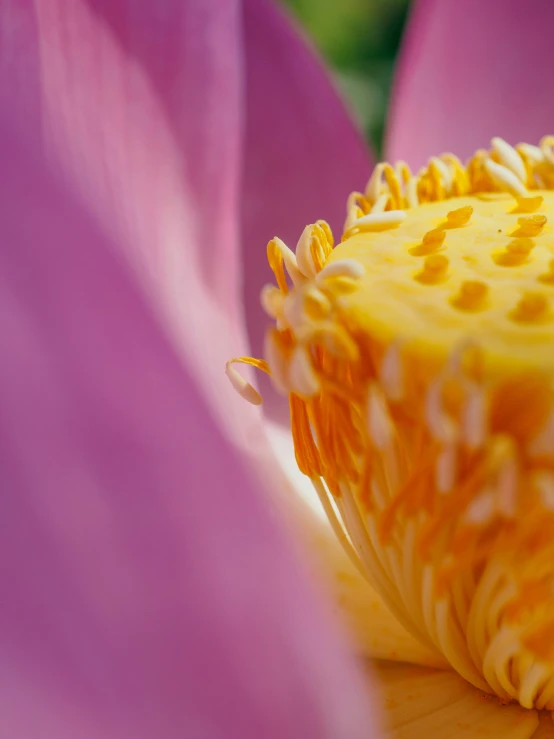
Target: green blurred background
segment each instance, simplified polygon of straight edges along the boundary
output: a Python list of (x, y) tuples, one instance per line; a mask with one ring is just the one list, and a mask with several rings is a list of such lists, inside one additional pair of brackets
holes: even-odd
[(378, 155), (381, 153), (385, 119), (392, 80), (393, 68), (411, 0), (333, 0), (281, 0), (299, 20), (313, 40), (326, 61), (358, 121)]

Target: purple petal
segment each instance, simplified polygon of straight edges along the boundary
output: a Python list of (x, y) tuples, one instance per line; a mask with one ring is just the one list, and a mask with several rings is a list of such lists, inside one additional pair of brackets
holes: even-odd
[(554, 115), (554, 100), (547, 80), (548, 72), (554, 66), (554, 47), (551, 42), (551, 32), (554, 22), (554, 4), (549, 0), (532, 0), (524, 5), (518, 0), (459, 0), (455, 3), (436, 0), (419, 0), (412, 15), (397, 75), (387, 143), (387, 156), (391, 159), (405, 158), (413, 167), (419, 167), (432, 155), (451, 150), (463, 159), (469, 157), (476, 149), (487, 147), (492, 136), (500, 136), (513, 144), (523, 141), (535, 143), (544, 135), (551, 132)]
[(227, 402), (239, 414), (239, 400), (229, 399), (223, 371), (225, 360), (244, 349), (238, 249), (238, 207), (241, 134), (242, 77), (241, 17), (239, 0), (89, 0), (46, 0), (40, 2), (0, 0), (0, 98), (13, 110), (17, 110), (42, 141), (50, 161), (63, 170), (70, 183), (109, 231), (117, 236), (117, 247), (155, 308), (158, 319), (182, 356), (190, 362), (195, 375), (221, 408)]
[(135, 288), (118, 256), (118, 247), (64, 185), (42, 165), (40, 153), (26, 149), (0, 119), (0, 281), (0, 466), (2, 474), (0, 558), (2, 567), (0, 736), (87, 739), (303, 737), (367, 737), (369, 725), (358, 677), (347, 663), (275, 523), (215, 426), (191, 379), (159, 330), (142, 293)]
[(244, 0), (246, 62), (246, 107), (245, 163), (242, 206), (242, 240), (245, 269), (244, 296), (249, 336), (254, 354), (260, 354), (267, 319), (260, 309), (259, 294), (263, 284), (273, 280), (267, 264), (265, 246), (277, 234), (294, 249), (303, 227), (319, 218), (327, 220), (338, 236), (344, 220), (347, 196), (352, 190), (362, 188), (369, 175), (371, 162), (368, 150), (318, 60), (281, 13), (268, 0)]
[(46, 0), (42, 2), (0, 0), (0, 95), (9, 107), (20, 111), (41, 138), (50, 160), (62, 167), (75, 188), (117, 238), (125, 257), (156, 309), (159, 320), (184, 358), (196, 360), (192, 369), (225, 422), (245, 413), (222, 385), (224, 361), (230, 356), (249, 350), (243, 324), (242, 273), (238, 247), (238, 215), (242, 208), (242, 235), (246, 309), (254, 353), (259, 353), (264, 321), (258, 300), (259, 289), (269, 276), (264, 245), (276, 232), (294, 243), (306, 223), (323, 216), (337, 228), (342, 221), (346, 196), (351, 189), (362, 185), (369, 172), (368, 153), (318, 62), (278, 12), (266, 1), (212, 0), (89, 0)]

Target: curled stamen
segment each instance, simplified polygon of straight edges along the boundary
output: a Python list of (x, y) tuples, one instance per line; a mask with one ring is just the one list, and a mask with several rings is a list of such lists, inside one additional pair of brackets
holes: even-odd
[(491, 158), (486, 158), (484, 165), (488, 173), (501, 190), (507, 191), (515, 197), (525, 196), (527, 192), (525, 185), (522, 182), (511, 170), (504, 166), (495, 162)]
[(354, 279), (358, 279), (362, 277), (364, 273), (364, 268), (359, 262), (353, 259), (345, 259), (332, 262), (326, 265), (316, 278), (316, 283), (320, 284), (325, 280), (329, 278), (338, 276), (347, 277)]
[(521, 153), (529, 160), (535, 164), (542, 163), (544, 159), (544, 155), (540, 148), (536, 146), (524, 143), (520, 143), (516, 148), (521, 157)]
[(373, 204), (378, 199), (382, 189), (382, 177), (386, 165), (383, 163), (378, 163), (375, 167), (365, 189), (365, 195)]
[(294, 286), (298, 287), (304, 282), (305, 278), (299, 270), (295, 254), (286, 245), (281, 239), (276, 237), (268, 243), (267, 251), (269, 263), (276, 277), (279, 287), (282, 292), (288, 292), (288, 289), (282, 268), (283, 264)]
[(263, 360), (257, 360), (246, 357), (240, 357), (227, 361), (225, 368), (225, 372), (233, 387), (246, 401), (253, 405), (262, 405), (262, 397), (254, 387), (244, 379), (232, 365), (236, 363), (251, 365), (269, 374), (270, 372), (268, 364)]
[(497, 154), (500, 160), (500, 163), (512, 171), (519, 180), (524, 183), (526, 180), (526, 170), (522, 159), (516, 149), (515, 149), (505, 141), (498, 137), (494, 137), (491, 142), (493, 149)]
[(390, 199), (390, 193), (381, 193), (378, 197), (371, 209), (371, 213), (376, 214), (374, 213), (379, 213), (384, 212), (388, 203)]
[(327, 224), (323, 221), (318, 221), (317, 223), (306, 226), (298, 242), (296, 249), (296, 257), (299, 268), (304, 276), (308, 278), (314, 278), (321, 269), (325, 262), (333, 246), (331, 232)]
[(400, 225), (406, 218), (406, 212), (402, 210), (391, 210), (380, 213), (376, 213), (367, 215), (357, 219), (352, 225), (351, 229), (363, 232), (376, 232), (390, 229)]

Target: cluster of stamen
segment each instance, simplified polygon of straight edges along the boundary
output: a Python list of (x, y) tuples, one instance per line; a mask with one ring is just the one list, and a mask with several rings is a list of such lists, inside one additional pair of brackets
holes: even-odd
[[(278, 389), (288, 395), (298, 468), (311, 479), (330, 522), (353, 562), (375, 587), (399, 621), (424, 644), (443, 655), (460, 674), (478, 688), (529, 707), (554, 709), (554, 337), (551, 316), (554, 293), (554, 242), (550, 239), (545, 207), (554, 202), (547, 190), (554, 189), (554, 139), (547, 137), (537, 147), (523, 144), (514, 148), (495, 138), (490, 151), (478, 151), (465, 167), (452, 154), (433, 159), (414, 177), (405, 163), (377, 165), (364, 192), (350, 195), (342, 242), (335, 248), (330, 228), (322, 220), (305, 228), (294, 253), (278, 238), (268, 244), (268, 258), (278, 285), (263, 288), (262, 305), (275, 324), (266, 335), (265, 360), (238, 358), (269, 373)], [(262, 402), (257, 393), (228, 363), (227, 373), (237, 390), (251, 402)], [(495, 217), (494, 233), (478, 231), (479, 248), (463, 252), (474, 227), (486, 229)], [(411, 238), (423, 216), (431, 227)]]

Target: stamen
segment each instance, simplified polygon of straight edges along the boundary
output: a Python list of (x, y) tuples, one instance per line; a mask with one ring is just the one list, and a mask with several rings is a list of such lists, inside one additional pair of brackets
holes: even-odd
[[(306, 316), (313, 321), (325, 320), (329, 315), (331, 311), (331, 303), (328, 297), (320, 290), (316, 287), (311, 285), (305, 290), (304, 297), (304, 308)], [(318, 274), (318, 278), (322, 274), (324, 270)]]
[(376, 213), (367, 215), (357, 219), (353, 224), (352, 228), (362, 232), (381, 231), (390, 229), (400, 225), (406, 218), (406, 212), (402, 210), (391, 210), (381, 213)]
[(262, 405), (262, 398), (252, 385), (245, 380), (232, 365), (235, 363), (249, 364), (269, 374), (269, 368), (267, 363), (262, 360), (256, 360), (246, 357), (231, 359), (226, 363), (225, 372), (233, 387), (246, 401), (254, 405)]
[(283, 309), (284, 295), (278, 288), (272, 285), (265, 285), (262, 289), (260, 295), (260, 302), (265, 312), (270, 318), (277, 319)]
[(371, 209), (371, 213), (374, 214), (384, 212), (388, 203), (390, 199), (390, 193), (381, 193), (378, 197)]
[(361, 193), (357, 192), (352, 192), (347, 199), (347, 204), (346, 208), (347, 216), (343, 229), (344, 233), (348, 231), (356, 220), (364, 215), (364, 211), (361, 205), (365, 199)]
[(344, 259), (335, 261), (326, 265), (317, 277), (316, 282), (320, 284), (326, 280), (327, 278), (340, 276), (345, 277), (349, 277), (353, 279), (358, 279), (362, 277), (364, 273), (364, 268), (359, 262), (353, 259)]
[(305, 322), (304, 292), (297, 291), (287, 295), (283, 302), (283, 307), (284, 325), (297, 333), (301, 330)]
[(379, 449), (383, 450), (390, 446), (393, 438), (393, 428), (389, 413), (388, 413), (385, 400), (380, 389), (375, 385), (371, 385), (369, 389), (368, 402), (368, 427), (370, 435), (375, 446)]
[(524, 143), (522, 143), (517, 146), (518, 153), (525, 155), (525, 156), (535, 164), (540, 163), (544, 160), (544, 155), (540, 148), (536, 146)]
[(382, 182), (382, 178), (385, 167), (385, 163), (378, 163), (375, 167), (365, 189), (365, 195), (369, 200), (371, 202), (376, 202), (381, 194)]
[(312, 363), (305, 346), (299, 345), (293, 351), (289, 366), (289, 370), (290, 390), (300, 395), (309, 397), (315, 395), (318, 391), (320, 387), (319, 381), (316, 374), (313, 369)]
[(284, 264), (286, 270), (294, 286), (298, 288), (304, 281), (304, 277), (298, 268), (296, 257), (281, 239), (276, 237), (269, 242), (267, 249), (269, 263), (276, 276), (279, 287), (282, 292), (288, 291), (281, 265)]
[(262, 405), (262, 399), (260, 395), (253, 386), (242, 378), (236, 369), (235, 369), (227, 362), (226, 369), (226, 373), (234, 389), (248, 402), (254, 405)]
[[(530, 708), (554, 710), (554, 577), (554, 371), (552, 293), (554, 282), (554, 244), (548, 219), (554, 208), (554, 137), (545, 137), (537, 147), (493, 139), (490, 151), (478, 150), (465, 167), (453, 154), (434, 157), (414, 175), (404, 163), (377, 165), (364, 193), (349, 195), (344, 238), (335, 248), (329, 226), (322, 220), (306, 227), (294, 255), (278, 238), (269, 242), (268, 256), (278, 287), (263, 287), (261, 304), (277, 326), (266, 333), (265, 360), (237, 358), (269, 373), (278, 390), (289, 396), (292, 434), (298, 466), (312, 481), (335, 534), (356, 566), (375, 586), (394, 615), (416, 638), (435, 651), (476, 688)], [(250, 402), (262, 402), (258, 392), (228, 363), (225, 369), (234, 388)]]
[(537, 489), (541, 503), (547, 511), (554, 511), (554, 474), (550, 472), (536, 472), (533, 476), (532, 481)]
[(305, 277), (313, 279), (322, 268), (333, 247), (332, 235), (328, 225), (323, 221), (318, 221), (317, 223), (306, 226), (298, 242), (296, 249), (296, 259), (300, 270)]
[(486, 170), (496, 184), (500, 189), (508, 192), (515, 197), (525, 196), (527, 192), (525, 186), (522, 182), (511, 170), (504, 166), (495, 162), (491, 158), (486, 158), (484, 165)]
[(500, 160), (500, 163), (513, 172), (516, 177), (524, 184), (526, 180), (526, 170), (522, 159), (518, 152), (504, 140), (498, 137), (494, 137), (491, 142), (493, 149), (497, 154)]
[(473, 389), (470, 393), (469, 397), (463, 410), (462, 421), (463, 436), (466, 446), (471, 450), (476, 450), (482, 447), (485, 443), (488, 435), (487, 420), (487, 399), (485, 393), (479, 389)]
[(388, 398), (394, 401), (402, 400), (404, 388), (404, 380), (399, 343), (392, 343), (385, 353), (381, 364), (380, 375), (380, 382)]
[(448, 193), (450, 191), (452, 184), (452, 176), (447, 164), (437, 157), (432, 157), (429, 161), (429, 166), (437, 169), (440, 175), (442, 181), (441, 184)]
[(550, 164), (554, 164), (554, 136), (544, 136), (539, 143), (539, 148), (540, 148), (544, 158), (548, 160)]
[(453, 443), (457, 440), (458, 431), (454, 422), (444, 411), (442, 397), (444, 388), (444, 384), (442, 380), (436, 379), (430, 385), (426, 396), (425, 409), (426, 423), (432, 436), (438, 441), (446, 445)]
[(444, 494), (451, 491), (455, 482), (457, 469), (457, 450), (455, 444), (450, 444), (444, 448), (438, 457), (436, 467), (436, 484), (439, 493)]
[(487, 489), (472, 501), (467, 508), (463, 518), (464, 522), (481, 526), (485, 525), (490, 522), (494, 514), (495, 506), (492, 491)]
[(274, 331), (271, 331), (266, 334), (264, 346), (264, 354), (267, 359), (267, 363), (271, 370), (271, 375), (272, 381), (278, 391), (287, 396), (289, 387), (288, 378), (288, 362), (283, 345), (278, 333)]

